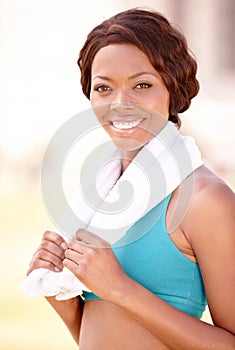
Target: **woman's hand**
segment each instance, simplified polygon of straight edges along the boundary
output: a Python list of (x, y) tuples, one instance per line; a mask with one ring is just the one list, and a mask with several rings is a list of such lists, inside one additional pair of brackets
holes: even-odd
[(35, 269), (40, 268), (45, 268), (52, 271), (58, 272), (63, 269), (63, 262), (65, 255), (64, 256), (65, 250), (69, 247), (65, 241), (61, 236), (54, 232), (46, 231), (43, 235), (42, 240), (38, 248), (34, 254), (30, 263), (30, 266), (27, 272), (27, 275)]
[[(45, 268), (52, 271), (57, 272), (62, 271), (63, 267), (63, 261), (65, 257), (65, 252), (68, 248), (68, 245), (62, 237), (58, 233), (47, 231), (43, 234), (41, 242), (38, 248), (34, 254), (30, 263), (30, 266), (27, 272), (27, 275), (34, 270), (40, 268)], [(56, 300), (55, 296), (45, 297), (50, 304), (55, 310), (61, 318), (69, 330), (71, 334), (78, 345), (80, 329), (81, 322), (83, 310), (83, 303), (82, 299), (77, 297), (71, 298), (67, 300), (60, 301)]]
[(81, 229), (77, 231), (76, 238), (68, 243), (69, 248), (65, 253), (65, 259), (63, 262), (64, 266), (71, 270), (91, 291), (103, 299), (111, 301), (112, 297), (117, 297), (119, 291), (128, 279), (128, 277), (123, 270), (112, 250), (110, 244), (99, 237), (85, 230)]

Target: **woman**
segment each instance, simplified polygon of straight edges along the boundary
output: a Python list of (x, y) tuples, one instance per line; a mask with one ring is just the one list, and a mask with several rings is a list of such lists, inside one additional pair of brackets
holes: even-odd
[[(77, 239), (66, 243), (63, 238), (53, 232), (45, 232), (42, 241), (31, 262), (28, 274), (35, 269), (42, 267), (54, 271), (61, 271), (64, 266), (71, 270), (93, 293), (84, 293), (83, 298), (78, 297), (63, 301), (58, 301), (53, 297), (46, 298), (65, 323), (81, 350), (102, 349), (143, 350), (152, 349), (235, 349), (234, 263), (235, 233), (235, 200), (233, 191), (204, 165), (194, 171), (194, 183), (191, 204), (177, 228), (172, 224), (179, 190), (177, 187), (164, 201), (165, 210), (161, 219), (163, 223), (160, 228), (162, 240), (159, 252), (164, 248), (167, 255), (160, 259), (157, 255), (148, 257), (156, 260), (156, 266), (165, 271), (154, 280), (156, 271), (149, 269), (150, 261), (145, 257), (143, 272), (139, 280), (126, 261), (122, 261), (122, 256), (118, 248), (108, 246), (98, 237), (84, 230), (77, 230)], [(149, 142), (158, 129), (155, 117), (143, 118), (135, 113), (135, 105), (161, 114), (165, 120), (169, 120), (179, 127), (180, 121), (178, 114), (185, 111), (190, 105), (191, 99), (198, 93), (199, 87), (196, 77), (196, 62), (189, 53), (185, 39), (163, 16), (156, 12), (139, 9), (131, 9), (118, 14), (102, 23), (91, 31), (80, 53), (78, 62), (81, 72), (81, 82), (84, 94), (89, 99), (99, 121), (120, 149), (122, 157), (122, 173), (126, 169), (143, 146)], [(183, 289), (182, 282), (176, 287), (178, 277), (174, 272), (174, 267), (179, 264), (182, 268), (181, 274), (186, 280), (187, 289), (180, 301), (174, 288)], [(161, 283), (165, 296), (145, 287), (145, 275), (146, 270), (158, 287)], [(209, 306), (214, 325), (210, 325), (200, 320), (205, 304), (205, 294)], [(136, 246), (134, 262), (138, 260), (144, 253), (141, 246)], [(132, 248), (123, 247), (127, 254), (133, 254)], [(164, 288), (169, 282), (171, 287), (167, 293)]]

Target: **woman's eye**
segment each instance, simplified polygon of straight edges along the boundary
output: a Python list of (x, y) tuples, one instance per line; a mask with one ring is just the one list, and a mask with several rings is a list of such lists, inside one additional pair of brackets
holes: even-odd
[(147, 89), (151, 87), (152, 85), (153, 84), (142, 82), (144, 83), (139, 83), (134, 87), (137, 89)]
[(100, 85), (94, 88), (94, 90), (98, 92), (106, 92), (111, 90), (108, 86), (104, 85)]

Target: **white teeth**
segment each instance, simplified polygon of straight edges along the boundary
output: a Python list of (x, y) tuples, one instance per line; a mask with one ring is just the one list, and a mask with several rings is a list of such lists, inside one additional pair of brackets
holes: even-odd
[(137, 126), (141, 123), (143, 119), (140, 119), (140, 120), (129, 122), (117, 122), (113, 121), (112, 123), (115, 128), (120, 129), (124, 129), (124, 130), (133, 128)]

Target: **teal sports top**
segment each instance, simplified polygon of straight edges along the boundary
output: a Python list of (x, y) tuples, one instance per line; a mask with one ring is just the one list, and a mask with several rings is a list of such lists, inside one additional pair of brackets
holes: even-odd
[[(202, 314), (205, 309), (207, 303), (202, 279), (199, 266), (188, 258), (175, 246), (168, 233), (166, 227), (166, 213), (171, 194), (156, 206), (137, 222), (127, 231), (126, 235), (113, 245), (112, 248), (123, 269), (127, 275), (142, 285), (157, 296), (178, 309), (186, 313), (196, 317), (201, 318)], [(85, 302), (92, 299), (101, 299), (94, 294), (89, 292), (83, 292), (82, 296)]]

